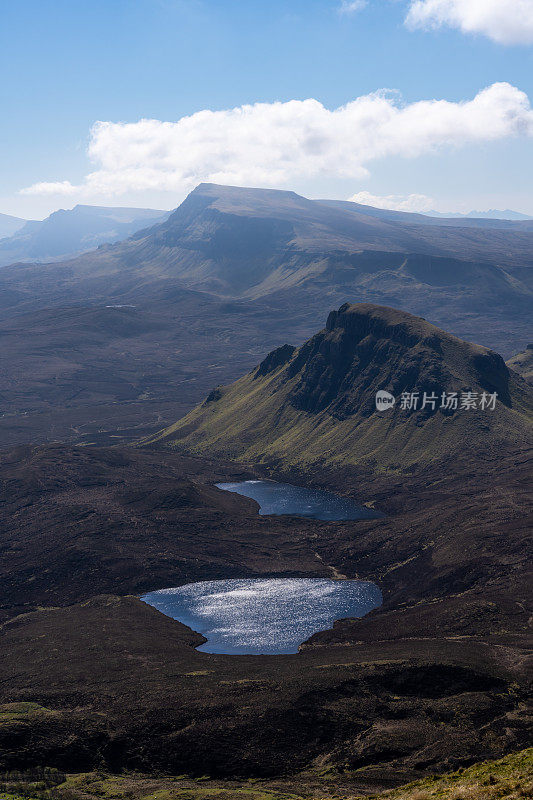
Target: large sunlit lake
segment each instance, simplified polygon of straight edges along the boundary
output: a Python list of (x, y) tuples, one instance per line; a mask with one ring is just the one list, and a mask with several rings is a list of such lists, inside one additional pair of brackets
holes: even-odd
[(376, 585), (366, 581), (296, 578), (275, 579), (235, 579), (199, 582), (147, 593), (141, 599), (163, 613), (183, 623), (206, 637), (208, 641), (197, 649), (205, 652), (223, 654), (284, 654), (297, 653), (299, 645), (308, 639), (313, 633), (330, 628), (336, 619), (361, 617), (382, 603), (382, 594)]
[(217, 487), (223, 490), (236, 493), (253, 499), (260, 504), (260, 515), (290, 515), (311, 518), (326, 521), (336, 521), (381, 518), (383, 513), (358, 504), (351, 500), (328, 491), (301, 487), (290, 484), (267, 480), (249, 480), (238, 482), (216, 483)]

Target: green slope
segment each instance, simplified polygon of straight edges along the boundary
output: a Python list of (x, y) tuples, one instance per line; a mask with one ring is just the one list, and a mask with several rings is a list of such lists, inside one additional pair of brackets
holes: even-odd
[[(34, 774), (12, 773), (8, 776), (0, 776), (0, 788), (6, 800), (21, 800), (26, 797), (35, 800), (89, 800), (96, 797), (105, 800), (216, 800), (304, 800), (311, 795), (306, 778), (295, 777), (276, 781), (274, 785), (259, 781), (223, 783), (205, 779), (192, 780), (182, 776), (155, 777), (138, 773), (122, 775), (111, 775), (101, 772), (64, 775), (55, 770), (34, 770)], [(529, 748), (498, 760), (482, 762), (450, 774), (427, 778), (371, 797), (392, 800), (493, 800), (500, 798), (516, 800), (533, 796), (533, 749)], [(352, 790), (344, 775), (325, 777), (319, 791), (322, 798), (350, 797), (354, 800), (363, 800), (362, 796)]]
[[(501, 449), (522, 443), (530, 431), (531, 400), (526, 383), (507, 368), (502, 358), (492, 351), (463, 341), (408, 313), (369, 304), (345, 305), (329, 315), (327, 326), (297, 350), (286, 346), (270, 354), (260, 366), (230, 386), (217, 388), (199, 407), (149, 441), (162, 443), (193, 453), (299, 468), (320, 464), (341, 466), (365, 464), (377, 470), (402, 471), (474, 450), (478, 459), (496, 457)], [(498, 393), (495, 410), (440, 410), (439, 406), (442, 393), (476, 392), (478, 403), (483, 393)], [(436, 408), (402, 410), (399, 401), (403, 392), (418, 391), (421, 405), (424, 392), (437, 396)], [(376, 411), (374, 394), (383, 388), (398, 398), (393, 410)]]
[(507, 361), (507, 365), (513, 370), (520, 374), (524, 379), (530, 383), (533, 383), (533, 344), (528, 344), (526, 350), (517, 354)]

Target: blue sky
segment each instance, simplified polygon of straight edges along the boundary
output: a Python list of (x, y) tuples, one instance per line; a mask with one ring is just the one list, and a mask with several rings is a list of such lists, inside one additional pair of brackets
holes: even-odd
[[(373, 0), (351, 13), (343, 13), (337, 0), (104, 0), (1, 0), (0, 48), (2, 125), (0, 131), (0, 212), (38, 218), (59, 207), (71, 207), (78, 202), (114, 205), (146, 205), (169, 208), (178, 204), (195, 182), (221, 175), (236, 183), (294, 189), (309, 196), (346, 198), (364, 192), (402, 207), (435, 207), (444, 211), (510, 207), (533, 214), (533, 118), (516, 90), (533, 99), (533, 40), (517, 41), (516, 29), (505, 36), (506, 42), (493, 41), (492, 20), (482, 20), (472, 33), (453, 25), (405, 27), (411, 0)], [(382, 89), (392, 90), (383, 108), (371, 102), (371, 142), (360, 144), (365, 124), (358, 109), (334, 117), (325, 113)], [(219, 111), (259, 103), (265, 106), (250, 113), (241, 129), (239, 116), (198, 117), (187, 131), (171, 125), (202, 110)], [(470, 101), (492, 84), (509, 84), (509, 90), (494, 92), (454, 119), (456, 104)], [(402, 115), (402, 109), (432, 99), (449, 101), (449, 110), (430, 105)], [(294, 105), (277, 111), (271, 104), (313, 98), (322, 107)], [(436, 116), (423, 138), (417, 133), (427, 114)], [(511, 107), (513, 126), (500, 128)], [(140, 119), (158, 120), (158, 125), (139, 127)], [(97, 120), (113, 124), (94, 133)], [(303, 155), (294, 150), (304, 139), (307, 150)], [(487, 133), (495, 117), (497, 131)], [(93, 130), (91, 156), (86, 150)], [(380, 126), (386, 116), (386, 137)]]

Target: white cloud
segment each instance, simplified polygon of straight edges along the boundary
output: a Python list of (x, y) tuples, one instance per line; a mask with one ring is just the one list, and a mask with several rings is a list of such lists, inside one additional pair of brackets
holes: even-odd
[(134, 123), (96, 122), (91, 131), (88, 154), (96, 167), (78, 187), (66, 181), (39, 182), (21, 191), (25, 194), (74, 194), (87, 198), (116, 196), (131, 192), (159, 191), (186, 192), (202, 181), (271, 187), (290, 185), (298, 180), (318, 177), (359, 179), (368, 175), (367, 165), (374, 160), (392, 156), (411, 158), (446, 147), (458, 147), (471, 143), (485, 142), (518, 135), (533, 135), (533, 112), (526, 94), (507, 83), (496, 83), (481, 91), (470, 101), (456, 102), (433, 100), (403, 104), (396, 94), (384, 91), (362, 96), (334, 110), (329, 110), (316, 100), (262, 103), (221, 111), (203, 110), (174, 122), (144, 119)]
[(64, 195), (75, 194), (79, 191), (79, 187), (73, 186), (69, 181), (65, 180), (66, 181), (45, 182), (41, 182), (34, 184), (30, 187), (21, 190), (19, 194), (51, 195)]
[(533, 43), (533, 0), (412, 0), (406, 19), (406, 24), (412, 28), (436, 28), (446, 25), (471, 34), (482, 34), (499, 43), (506, 44), (526, 44)]
[(431, 198), (422, 194), (394, 195), (378, 196), (366, 191), (362, 191), (353, 195), (349, 200), (356, 203), (367, 205), (382, 209), (388, 209), (409, 212), (426, 212), (435, 208), (436, 202)]
[(363, 8), (367, 5), (367, 0), (342, 0), (338, 10), (341, 15), (350, 15), (357, 12)]

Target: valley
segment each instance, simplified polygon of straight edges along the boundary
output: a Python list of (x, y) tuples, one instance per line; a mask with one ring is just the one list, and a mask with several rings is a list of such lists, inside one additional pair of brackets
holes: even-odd
[[(532, 397), (529, 376), (529, 222), (439, 224), (301, 198), (291, 193), (203, 185), (165, 222), (127, 240), (57, 264), (8, 266), (1, 269), (3, 365), (0, 487), (0, 772), (48, 767), (65, 772), (180, 776), (185, 791), (205, 776), (217, 793), (262, 780), (265, 790), (306, 796), (367, 795), (520, 751), (528, 745), (531, 644), (528, 627), (531, 574), (526, 543), (531, 518), (530, 477)], [(162, 590), (212, 582), (276, 585), (341, 585), (346, 580), (377, 587), (382, 604), (309, 629), (298, 645), (264, 655), (206, 651), (204, 636), (139, 599)], [(374, 397), (382, 389), (396, 398), (394, 407), (378, 411)], [(307, 507), (334, 492), (335, 514)], [(279, 499), (272, 488), (287, 485), (298, 494)], [(421, 405), (402, 407), (402, 397), (416, 393)], [(268, 487), (266, 493), (235, 490), (243, 486)], [(458, 404), (444, 407), (440, 399), (456, 396)], [(462, 396), (475, 397), (474, 405), (462, 407)], [(281, 620), (277, 640), (290, 632)]]
[(77, 2), (25, 0), (0, 4), (2, 94), (0, 224), (0, 800), (522, 800), (533, 797), (533, 458), (533, 0), (269, 0), (133, 0)]
[(347, 301), (378, 303), (418, 315), (466, 340), (493, 348), (507, 359), (524, 350), (530, 338), (531, 282), (532, 222), (432, 218), (344, 203), (314, 202), (290, 192), (229, 187), (202, 184), (166, 220), (123, 241), (59, 263), (17, 264), (0, 268), (0, 338), (2, 342), (0, 435), (5, 445), (57, 441), (110, 443), (131, 440), (166, 427), (201, 401), (215, 385), (230, 383), (263, 359), (272, 349), (286, 343), (297, 347), (318, 330), (331, 310)]
[[(432, 418), (409, 415), (405, 425), (415, 425), (425, 446), (404, 465), (381, 470), (368, 461), (324, 460), (303, 459), (275, 456), (252, 463), (231, 448), (208, 454), (185, 452), (195, 438), (178, 443), (179, 425), (170, 428), (158, 441), (140, 448), (73, 447), (61, 444), (17, 447), (2, 457), (3, 622), (0, 638), (5, 657), (0, 667), (3, 704), (36, 703), (24, 719), (7, 717), (0, 727), (2, 769), (17, 769), (45, 763), (58, 769), (90, 770), (104, 762), (108, 769), (212, 776), (221, 779), (271, 778), (319, 769), (342, 771), (350, 792), (375, 790), (518, 750), (528, 743), (528, 563), (524, 540), (529, 510), (528, 438), (522, 429), (524, 380), (510, 376), (507, 404), (491, 424), (460, 421), (462, 445), (445, 435), (442, 448), (427, 459), (427, 446), (434, 436)], [(203, 637), (137, 599), (145, 592), (197, 581), (246, 578), (339, 577), (376, 582), (384, 604), (361, 619), (346, 619), (313, 636), (294, 655), (236, 656), (200, 652)], [(480, 383), (509, 377), (502, 360), (487, 359), (487, 353), (441, 332), (439, 347), (424, 322), (375, 307), (355, 307), (334, 313), (331, 324), (300, 350), (309, 359), (322, 352), (322, 371), (338, 390), (328, 398), (339, 424), (355, 415), (339, 393), (366, 385), (364, 369), (354, 383), (337, 381), (329, 366), (351, 369), (348, 358), (338, 359), (339, 332), (335, 324), (346, 314), (363, 314), (366, 334), (375, 324), (389, 343), (387, 362), (399, 376), (414, 346), (420, 374), (459, 384), (477, 372)], [(331, 521), (259, 514), (256, 501), (217, 488), (214, 483), (269, 478), (336, 491), (385, 511), (385, 518)], [(287, 367), (287, 350), (280, 361), (274, 354), (230, 390), (242, 392), (250, 379), (275, 401), (272, 384)], [(212, 404), (223, 407), (232, 395), (224, 390), (183, 423), (192, 432)], [(356, 328), (350, 328), (349, 351), (353, 359), (358, 354)], [(306, 401), (304, 414), (323, 414), (320, 394), (313, 409)], [(313, 381), (305, 387), (325, 386), (315, 363)], [(321, 337), (333, 335), (336, 346), (324, 347)], [(375, 345), (372, 363), (378, 365), (380, 347)], [(248, 417), (237, 412), (235, 419), (246, 425)], [(254, 400), (255, 413), (265, 416)]]

